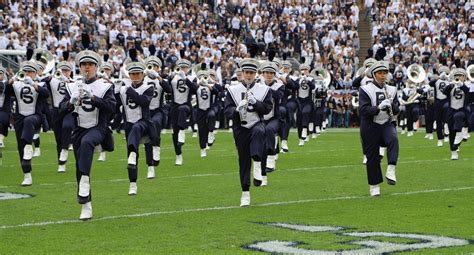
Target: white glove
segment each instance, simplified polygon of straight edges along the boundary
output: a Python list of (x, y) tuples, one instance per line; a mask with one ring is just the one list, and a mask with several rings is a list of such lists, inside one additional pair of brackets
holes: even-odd
[(440, 77), (439, 75), (439, 79), (443, 80), (447, 80), (448, 79), (448, 75), (447, 77), (446, 73), (442, 72), (444, 73), (441, 73)]
[(26, 84), (33, 85), (33, 79), (31, 77), (27, 76), (24, 78), (24, 83)]
[(276, 77), (278, 79), (280, 79), (282, 75), (281, 76), (279, 72), (276, 72), (275, 78)]
[(248, 93), (248, 102), (253, 105), (253, 103), (254, 105), (257, 101), (255, 97), (252, 93)]
[(85, 85), (83, 89), (84, 93), (84, 97), (88, 98), (92, 98), (93, 94), (92, 93), (92, 89), (91, 91), (90, 87), (86, 86)]
[(241, 101), (238, 105), (236, 109), (239, 112), (243, 112), (248, 104), (248, 101), (244, 99), (244, 100)]
[(186, 73), (185, 75), (184, 71), (180, 71), (178, 74), (178, 76), (182, 79), (186, 79)]
[(79, 91), (74, 91), (76, 92), (73, 92), (69, 101), (70, 104), (75, 105), (79, 100)]
[(386, 99), (384, 100), (379, 104), (378, 108), (379, 110), (383, 110), (386, 109), (386, 108), (391, 106), (390, 100)]
[(197, 77), (194, 73), (195, 72), (191, 72), (189, 76), (187, 76), (187, 77), (189, 81), (193, 81), (198, 78)]
[(158, 77), (158, 73), (154, 70), (150, 70), (148, 68), (145, 72), (146, 75), (153, 79), (156, 79)]

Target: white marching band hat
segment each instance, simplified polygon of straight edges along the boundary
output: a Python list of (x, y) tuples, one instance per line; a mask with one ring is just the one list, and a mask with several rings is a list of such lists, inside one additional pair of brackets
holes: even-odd
[(204, 76), (208, 75), (208, 71), (204, 70), (199, 70), (201, 71), (198, 71), (196, 75), (197, 75), (198, 79), (202, 78)]
[(150, 64), (153, 65), (157, 66), (161, 68), (162, 67), (162, 63), (160, 59), (158, 57), (154, 56), (151, 56), (145, 59), (145, 64), (148, 65)]
[(62, 61), (58, 63), (56, 67), (57, 70), (61, 70), (65, 69), (71, 71), (72, 71), (72, 67), (69, 63), (65, 61)]
[(446, 73), (444, 74), (449, 75), (450, 71), (449, 67), (445, 66), (441, 66), (439, 69), (439, 74)]
[(259, 62), (255, 59), (251, 58), (246, 58), (242, 60), (241, 60), (239, 64), (240, 67), (242, 71), (248, 71), (257, 72), (259, 66)]
[(291, 62), (287, 61), (283, 61), (282, 63), (282, 67), (285, 68), (292, 68), (292, 66)]
[(177, 60), (175, 65), (180, 68), (190, 68), (191, 66), (191, 62), (189, 60), (185, 59), (180, 59), (178, 60)]
[(217, 78), (217, 72), (213, 69), (209, 69), (208, 71), (208, 75), (213, 76), (211, 77)]
[(373, 78), (375, 74), (375, 73), (381, 71), (389, 71), (389, 63), (386, 61), (375, 61), (377, 62), (373, 63), (369, 70), (369, 74), (370, 73)]
[(89, 50), (85, 50), (81, 51), (76, 55), (75, 60), (77, 65), (80, 66), (81, 63), (87, 63), (85, 62), (93, 63), (97, 66), (101, 66), (101, 58), (99, 54), (93, 51)]
[(305, 64), (301, 64), (299, 67), (300, 71), (305, 70), (310, 70), (311, 68), (309, 65)]
[(136, 62), (131, 62), (127, 63), (126, 68), (126, 70), (130, 73), (142, 73), (144, 72), (146, 67), (144, 63), (140, 61)]
[(111, 64), (113, 63), (107, 62), (106, 62), (104, 63), (100, 66), (101, 71), (102, 70), (106, 70), (104, 69), (112, 70), (113, 72), (114, 68), (115, 67)]
[(281, 69), (282, 65), (282, 61), (278, 58), (274, 58), (272, 62), (276, 64), (277, 68), (277, 69)]
[(373, 64), (377, 62), (377, 60), (373, 58), (369, 58), (365, 60), (363, 64), (363, 65), (366, 69), (370, 68)]
[(465, 77), (467, 77), (467, 73), (465, 69), (461, 68), (455, 68), (451, 70), (450, 79), (453, 80), (454, 80), (454, 77), (457, 76), (461, 75)]
[(38, 72), (39, 68), (39, 67), (36, 62), (32, 61), (24, 61), (20, 66), (20, 70), (25, 71), (29, 71)]
[(278, 68), (276, 64), (274, 62), (266, 61), (260, 66), (260, 71), (263, 72), (269, 72), (276, 73)]

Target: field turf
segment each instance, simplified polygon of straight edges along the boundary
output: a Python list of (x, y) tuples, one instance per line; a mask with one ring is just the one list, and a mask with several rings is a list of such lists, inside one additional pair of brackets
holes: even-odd
[[(197, 140), (188, 133), (183, 151), (184, 166), (174, 167), (174, 153), (169, 132), (162, 135), (161, 163), (156, 169), (156, 179), (147, 180), (144, 153), (140, 152), (139, 167), (138, 196), (129, 196), (124, 135), (115, 135), (116, 151), (108, 154), (106, 162), (98, 162), (96, 153), (91, 174), (94, 219), (86, 222), (79, 221), (80, 206), (76, 201), (76, 189), (74, 161), (71, 151), (66, 174), (58, 174), (54, 139), (51, 133), (41, 134), (41, 157), (33, 159), (33, 187), (21, 187), (22, 175), (13, 132), (7, 137), (0, 167), (0, 192), (31, 194), (31, 198), (8, 200), (0, 200), (0, 254), (41, 254), (45, 253), (92, 254), (102, 253), (219, 254), (261, 253), (265, 251), (282, 252), (274, 247), (277, 241), (292, 242), (299, 252), (308, 251), (319, 254), (317, 250), (351, 252), (363, 249), (360, 254), (377, 253), (394, 243), (406, 248), (404, 254), (472, 254), (474, 250), (474, 138), (461, 145), (460, 160), (451, 162), (448, 144), (438, 149), (434, 140), (423, 139), (424, 131), (420, 131), (411, 138), (399, 135), (400, 155), (397, 170), (397, 185), (389, 186), (386, 182), (381, 185), (381, 197), (369, 198), (365, 166), (363, 164), (358, 129), (332, 129), (307, 143), (304, 147), (298, 147), (295, 133), (290, 134), (289, 153), (280, 155), (277, 164), (278, 170), (269, 174), (268, 187), (251, 187), (251, 207), (240, 208), (240, 189), (237, 157), (231, 133), (221, 130), (216, 136), (216, 143), (208, 152), (207, 158), (201, 158)], [(347, 234), (368, 232), (403, 233), (452, 238), (468, 242), (458, 246), (418, 248), (409, 248), (414, 244), (425, 244), (426, 240), (381, 235), (369, 238), (352, 236)], [(294, 226), (317, 226), (342, 227), (336, 231), (297, 231)], [(258, 243), (266, 243), (271, 248), (263, 249)], [(357, 241), (371, 241), (372, 246)], [(383, 158), (384, 173), (387, 160)], [(294, 224), (289, 227), (278, 223)]]

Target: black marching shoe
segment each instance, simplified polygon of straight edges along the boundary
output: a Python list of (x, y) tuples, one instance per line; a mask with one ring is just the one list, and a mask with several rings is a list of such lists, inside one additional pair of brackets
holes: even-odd
[(260, 180), (258, 180), (254, 178), (253, 181), (254, 186), (259, 187), (262, 185), (262, 181)]

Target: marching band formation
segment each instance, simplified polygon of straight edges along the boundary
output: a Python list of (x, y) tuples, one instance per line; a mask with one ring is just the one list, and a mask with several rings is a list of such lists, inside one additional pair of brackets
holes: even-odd
[[(80, 220), (92, 219), (91, 189), (90, 180), (94, 152), (100, 152), (99, 160), (105, 160), (107, 152), (114, 151), (113, 129), (125, 131), (128, 175), (130, 181), (128, 195), (136, 195), (138, 191), (137, 183), (139, 147), (144, 145), (147, 168), (147, 178), (155, 178), (155, 168), (160, 164), (161, 131), (170, 123), (177, 167), (184, 164), (183, 148), (186, 143), (186, 130), (190, 127), (197, 131), (201, 157), (207, 157), (206, 151), (214, 145), (218, 118), (223, 114), (232, 130), (238, 157), (242, 193), (240, 206), (250, 206), (250, 186), (268, 186), (268, 173), (275, 170), (278, 154), (288, 152), (288, 138), (292, 125), (296, 124), (300, 147), (304, 146), (311, 135), (315, 138), (327, 128), (326, 110), (330, 89), (331, 75), (326, 70), (302, 64), (295, 70), (292, 63), (269, 54), (268, 60), (249, 58), (242, 59), (229, 84), (220, 84), (215, 68), (205, 64), (193, 66), (184, 56), (178, 60), (170, 72), (163, 65), (161, 60), (153, 55), (145, 59), (140, 58), (135, 49), (130, 49), (128, 60), (117, 77), (113, 77), (114, 68), (107, 60), (92, 50), (84, 50), (76, 54), (75, 63), (80, 71), (79, 75), (72, 75), (75, 66), (65, 60), (54, 65), (49, 51), (37, 50), (29, 55), (15, 75), (0, 67), (0, 147), (4, 147), (4, 138), (8, 133), (12, 114), (21, 167), (24, 175), (22, 186), (32, 185), (33, 156), (39, 155), (39, 131), (53, 130), (56, 142), (59, 173), (65, 173), (69, 150), (72, 145), (76, 164), (77, 198), (82, 207)], [(440, 67), (437, 74), (427, 75), (421, 65), (397, 66), (392, 72), (388, 62), (367, 58), (352, 85), (360, 90), (353, 100), (360, 118), (360, 134), (371, 197), (380, 195), (379, 184), (383, 182), (381, 160), (386, 150), (388, 162), (386, 177), (388, 184), (396, 184), (396, 168), (399, 150), (397, 123), (401, 128), (401, 134), (413, 135), (422, 112), (425, 117), (427, 138), (431, 140), (435, 129), (440, 147), (448, 140), (452, 159), (456, 161), (461, 143), (469, 137), (468, 128), (473, 131), (474, 68)]]

